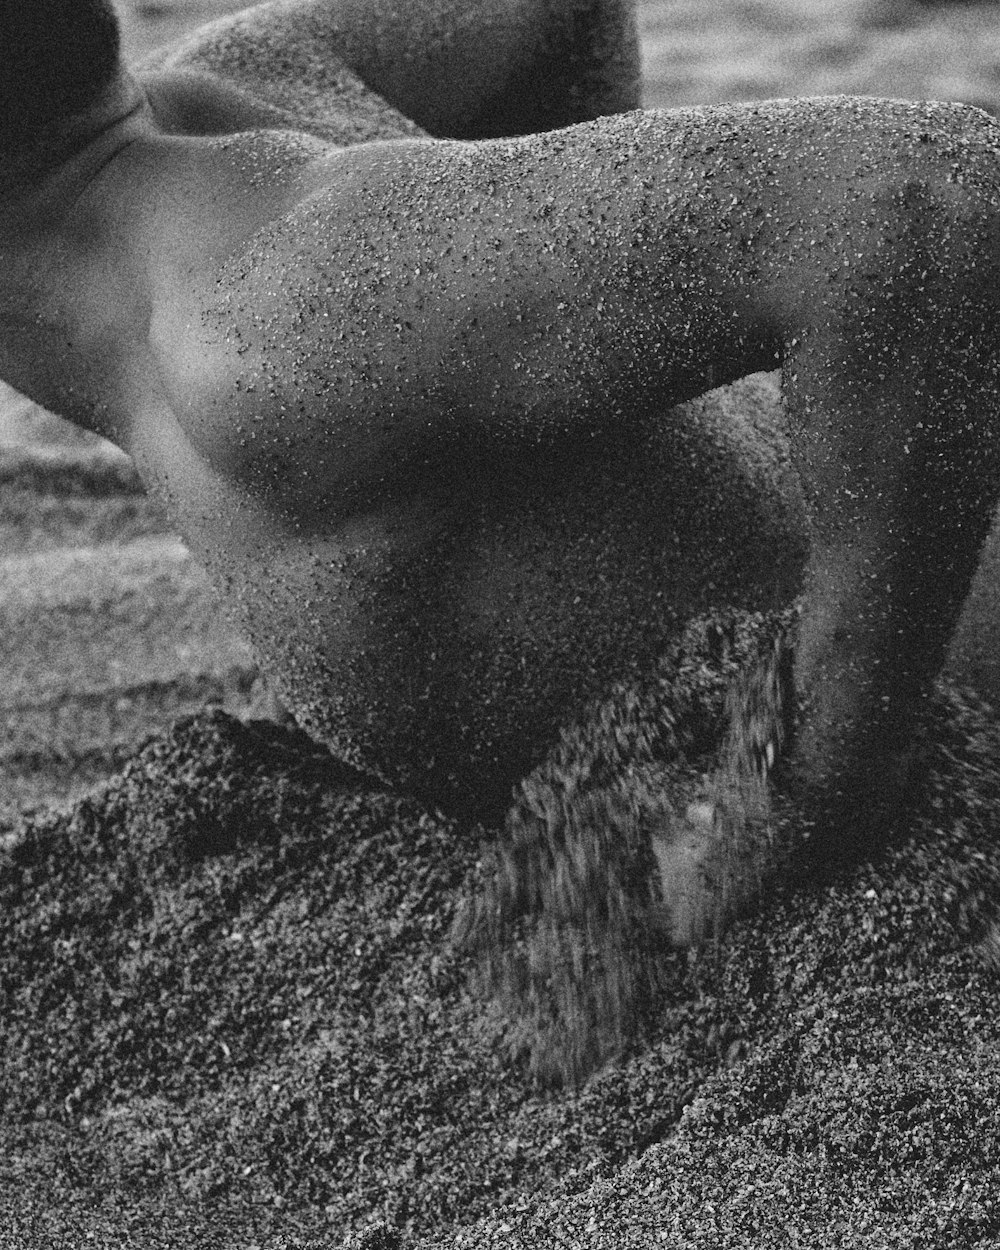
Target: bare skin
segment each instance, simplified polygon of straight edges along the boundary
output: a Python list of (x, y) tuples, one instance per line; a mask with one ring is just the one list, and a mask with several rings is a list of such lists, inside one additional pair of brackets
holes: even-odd
[[(703, 431), (678, 427), (670, 408), (719, 384), (780, 364), (812, 531), (796, 677), (807, 702), (788, 779), (833, 829), (849, 807), (879, 807), (903, 777), (913, 721), (958, 616), (998, 492), (997, 415), (1000, 167), (995, 123), (975, 109), (835, 99), (608, 117), (552, 133), (488, 142), (432, 141), (418, 129), (467, 134), (470, 117), (499, 116), (514, 130), (578, 109), (629, 103), (630, 25), (610, 4), (606, 87), (531, 110), (520, 85), (558, 28), (512, 16), (506, 34), (527, 40), (528, 52), (450, 33), (412, 74), (366, 39), (371, 7), (307, 1), (215, 25), (146, 74), (127, 74), (38, 161), (0, 166), (0, 376), (36, 401), (125, 447), (227, 596), (301, 722), (345, 757), (442, 802), (494, 811), (567, 720), (614, 682), (647, 668), (683, 619), (722, 600), (769, 608), (797, 590), (797, 568), (746, 558), (781, 522), (731, 478)], [(262, 51), (287, 28), (288, 13), (309, 44), (291, 82), (261, 82)], [(315, 39), (310, 21), (333, 13), (343, 61), (393, 103), (369, 95)], [(458, 81), (482, 83), (482, 97), (455, 94)], [(332, 63), (344, 91), (326, 104)]]

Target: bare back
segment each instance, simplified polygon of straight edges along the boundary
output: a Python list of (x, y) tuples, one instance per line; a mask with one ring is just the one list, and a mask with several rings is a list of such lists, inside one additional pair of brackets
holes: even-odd
[[(970, 548), (964, 573), (940, 562), (913, 615), (882, 588), (935, 557), (921, 530), (937, 461), (976, 438), (944, 425), (957, 394), (927, 374), (927, 361), (992, 299), (984, 273), (995, 191), (992, 124), (964, 109), (834, 101), (618, 117), (553, 134), (476, 145), (415, 140), (329, 151), (287, 136), (205, 140), (176, 150), (199, 171), (178, 236), (195, 237), (214, 200), (228, 202), (227, 232), (251, 204), (242, 238), (214, 239), (178, 268), (172, 245), (149, 270), (159, 285), (150, 337), (158, 389), (138, 381), (121, 405), (131, 448), (171, 501), (191, 542), (224, 581), (302, 721), (350, 758), (431, 794), (503, 793), (578, 707), (649, 663), (683, 618), (718, 598), (769, 607), (793, 594), (797, 570), (791, 549), (774, 542), (784, 523), (780, 499), (752, 499), (712, 432), (677, 427), (668, 410), (714, 385), (783, 362), (800, 470), (814, 505), (812, 561), (804, 577), (817, 609), (801, 643), (802, 684), (821, 694), (814, 751), (824, 759), (885, 701), (884, 679), (911, 702), (938, 662), (989, 514), (981, 495), (953, 481), (946, 502)], [(858, 276), (858, 255), (896, 268), (896, 288)], [(964, 189), (956, 196), (947, 161), (961, 142)], [(886, 664), (885, 635), (902, 633), (909, 643)], [(919, 508), (900, 503), (899, 473), (912, 482)], [(978, 468), (993, 473), (987, 425)], [(702, 474), (680, 487), (682, 461)], [(914, 323), (907, 300), (932, 315)]]

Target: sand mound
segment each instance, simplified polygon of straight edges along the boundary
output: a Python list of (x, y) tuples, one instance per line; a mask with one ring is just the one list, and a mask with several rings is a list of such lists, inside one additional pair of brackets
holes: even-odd
[(1, 859), (3, 993), (0, 1002), (0, 1227), (3, 1246), (69, 1245), (222, 1247), (335, 1245), (378, 1219), (404, 1236), (457, 1245), (789, 1245), (974, 1245), (1000, 1230), (1000, 1061), (998, 774), (999, 730), (988, 711), (946, 692), (936, 711), (928, 779), (905, 842), (840, 882), (781, 901), (675, 976), (645, 1046), (574, 1091), (535, 1092), (522, 1062), (509, 1056), (504, 1022), (466, 991), (468, 967), (447, 940), (456, 907), (475, 875), (476, 839), (404, 798), (377, 791), (287, 730), (243, 725), (218, 711), (190, 719), (148, 745), (108, 787), (63, 816), (34, 820)]

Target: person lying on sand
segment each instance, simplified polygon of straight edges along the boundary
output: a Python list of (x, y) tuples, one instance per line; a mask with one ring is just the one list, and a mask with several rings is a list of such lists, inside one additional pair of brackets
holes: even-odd
[(107, 0), (0, 0), (6, 66), (0, 97), (0, 376), (35, 401), (124, 447), (241, 620), (299, 723), (346, 759), (445, 805), (490, 813), (586, 703), (650, 664), (687, 618), (722, 602), (769, 609), (799, 588), (746, 555), (774, 519), (720, 464), (711, 432), (677, 418), (676, 404), (755, 371), (781, 368), (794, 459), (812, 526), (794, 668), (804, 711), (783, 774), (837, 847), (899, 795), (916, 719), (966, 593), (998, 494), (999, 128), (986, 114), (962, 106), (831, 98), (660, 112), (617, 112), (637, 102), (634, 16), (625, 0), (585, 7), (567, 1), (279, 0), (209, 25), (141, 70), (120, 63), (116, 17)]

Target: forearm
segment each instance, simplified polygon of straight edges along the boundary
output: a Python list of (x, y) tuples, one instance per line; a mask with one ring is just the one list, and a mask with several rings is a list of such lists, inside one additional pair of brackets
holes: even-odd
[(254, 96), (275, 97), (307, 118), (319, 108), (357, 107), (337, 86), (338, 69), (346, 69), (408, 119), (433, 134), (467, 137), (539, 131), (639, 105), (639, 54), (633, 0), (601, 0), (582, 11), (574, 0), (309, 0), (275, 0), (209, 24), (174, 49), (155, 56), (149, 68), (182, 68), (215, 74)]
[(794, 452), (811, 507), (812, 541), (798, 651), (797, 678), (806, 702), (798, 744), (793, 772), (835, 854), (884, 831), (904, 796), (907, 768), (924, 706), (962, 609), (1000, 493), (1000, 346), (993, 328), (1000, 313), (1000, 274), (995, 250), (996, 210), (973, 195), (959, 201), (945, 189), (911, 185), (904, 195), (879, 205), (880, 243), (873, 255), (881, 264), (840, 319), (803, 337), (787, 354), (785, 395), (795, 435)]

